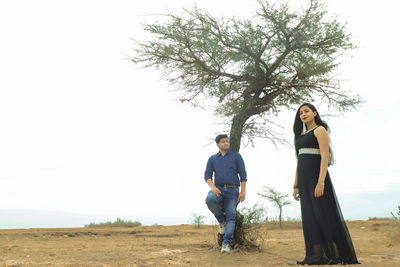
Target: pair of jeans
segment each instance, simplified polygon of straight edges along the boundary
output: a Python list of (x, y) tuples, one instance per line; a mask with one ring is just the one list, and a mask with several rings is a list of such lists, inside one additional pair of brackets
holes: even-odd
[[(206, 198), (206, 203), (209, 209), (214, 215), (218, 222), (221, 223), (225, 222), (225, 233), (223, 237), (223, 244), (228, 244), (232, 241), (234, 233), (235, 227), (236, 211), (238, 202), (237, 201), (239, 193), (239, 188), (226, 188), (218, 186), (216, 187), (222, 192), (218, 198), (210, 189)], [(224, 206), (225, 214), (222, 210), (220, 203), (224, 202)]]

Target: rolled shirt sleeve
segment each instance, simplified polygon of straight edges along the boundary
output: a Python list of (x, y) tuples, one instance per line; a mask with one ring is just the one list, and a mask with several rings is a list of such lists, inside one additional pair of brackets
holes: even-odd
[(214, 169), (212, 163), (211, 157), (210, 156), (207, 162), (206, 168), (204, 173), (204, 177), (205, 181), (206, 181), (211, 178), (212, 180)]
[(240, 177), (240, 182), (246, 182), (247, 180), (247, 173), (245, 167), (244, 161), (240, 153), (237, 153), (238, 172)]

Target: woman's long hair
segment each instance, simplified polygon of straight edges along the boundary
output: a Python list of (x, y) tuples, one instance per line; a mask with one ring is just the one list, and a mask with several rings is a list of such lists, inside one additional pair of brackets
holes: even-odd
[[(317, 112), (317, 114), (314, 118), (317, 125), (321, 125), (325, 128), (329, 135), (330, 129), (327, 123), (323, 121), (320, 117), (319, 113), (315, 107), (315, 106), (309, 103), (304, 103), (302, 104), (301, 104), (297, 111), (294, 122), (293, 128), (294, 136), (295, 134), (294, 140), (295, 144), (298, 137), (300, 137), (303, 130), (303, 123), (300, 118), (300, 109), (304, 106), (308, 106), (313, 112)], [(334, 164), (334, 160), (333, 153), (331, 146), (331, 138), (329, 138), (330, 145), (329, 146), (329, 155), (328, 166), (329, 166)], [(296, 147), (296, 156), (298, 156), (298, 152)]]

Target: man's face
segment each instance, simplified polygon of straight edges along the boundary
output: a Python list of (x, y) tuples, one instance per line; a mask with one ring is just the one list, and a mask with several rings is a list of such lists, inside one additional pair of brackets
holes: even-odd
[(227, 138), (222, 138), (217, 145), (219, 149), (224, 151), (229, 149), (229, 139)]

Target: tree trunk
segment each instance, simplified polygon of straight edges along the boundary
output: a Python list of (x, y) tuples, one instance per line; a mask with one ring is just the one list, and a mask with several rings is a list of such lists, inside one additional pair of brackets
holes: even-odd
[[(235, 225), (234, 236), (230, 244), (233, 247), (231, 248), (235, 248), (237, 245), (241, 245), (244, 244), (246, 240), (245, 240), (243, 228), (243, 215), (238, 212), (236, 214), (236, 220)], [(217, 241), (220, 247), (221, 245), (222, 247), (223, 238), (223, 234), (218, 233), (218, 236)], [(223, 207), (223, 203), (221, 206)]]
[(280, 207), (279, 210), (280, 210), (279, 217), (280, 228), (282, 228), (282, 207)]
[[(233, 118), (229, 138), (230, 146), (230, 150), (234, 151), (239, 152), (241, 142), (243, 127), (245, 123), (250, 116), (244, 113), (240, 113)], [(243, 226), (243, 215), (236, 211), (236, 220), (235, 225), (234, 236), (231, 243), (231, 246), (234, 247), (237, 245), (241, 245), (245, 243), (244, 231)], [(223, 239), (223, 235), (218, 233), (218, 243), (221, 247)], [(221, 203), (221, 206), (224, 211), (223, 203)]]
[(233, 117), (232, 123), (229, 138), (230, 136), (230, 150), (234, 151), (239, 152), (240, 149), (243, 127), (245, 123), (249, 117), (248, 115), (243, 114), (239, 114)]

